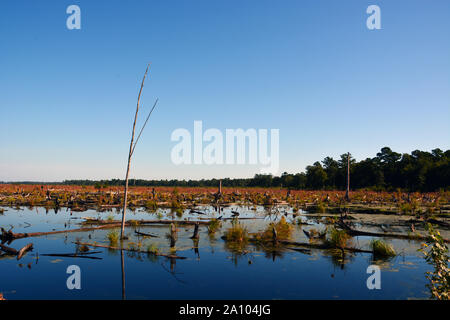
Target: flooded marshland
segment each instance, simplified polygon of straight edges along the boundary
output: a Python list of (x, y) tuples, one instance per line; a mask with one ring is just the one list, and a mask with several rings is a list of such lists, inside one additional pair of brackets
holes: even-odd
[[(320, 239), (312, 239), (311, 235), (325, 233), (337, 215), (328, 213), (313, 214), (300, 210), (294, 212), (288, 204), (275, 207), (230, 205), (225, 207), (202, 206), (177, 211), (159, 208), (151, 212), (140, 207), (127, 212), (127, 221), (147, 221), (149, 224), (129, 223), (124, 231), (129, 239), (114, 244), (114, 233), (121, 232), (119, 227), (25, 237), (2, 243), (18, 250), (31, 242), (34, 248), (18, 260), (16, 256), (4, 255), (0, 258), (0, 291), (6, 299), (268, 299), (426, 299), (430, 297), (424, 272), (432, 270), (418, 250), (423, 241), (393, 238), (384, 239), (395, 248), (396, 256), (385, 258), (376, 257), (370, 250), (371, 236), (351, 236), (348, 247), (362, 249), (358, 252), (334, 250), (297, 245), (270, 245), (248, 241), (236, 247), (223, 236), (236, 223), (245, 228), (250, 236), (266, 230), (270, 224), (283, 220), (291, 226), (290, 241), (300, 244), (320, 243)], [(14, 208), (5, 207), (0, 217), (0, 226), (15, 233), (49, 232), (74, 229), (121, 220), (120, 210), (75, 212), (65, 208), (53, 209), (20, 207)], [(381, 214), (351, 214), (351, 224), (355, 229), (373, 232), (385, 232), (408, 235), (408, 231), (401, 217)], [(78, 265), (81, 271), (81, 289), (68, 290), (66, 269), (71, 265)], [(371, 274), (367, 273), (368, 265), (378, 265), (381, 269), (381, 289), (369, 290), (366, 283)], [(176, 220), (177, 237), (171, 248), (170, 224), (149, 222), (153, 221)], [(216, 232), (208, 232), (207, 220), (222, 221)], [(80, 245), (80, 242), (104, 246), (122, 246), (125, 250)], [(195, 226), (182, 221), (199, 221), (198, 238), (193, 237)], [(448, 230), (440, 230), (443, 238), (450, 238)], [(426, 231), (417, 226), (416, 233), (425, 235)], [(230, 219), (238, 214), (239, 222)], [(74, 256), (63, 256), (79, 252)]]

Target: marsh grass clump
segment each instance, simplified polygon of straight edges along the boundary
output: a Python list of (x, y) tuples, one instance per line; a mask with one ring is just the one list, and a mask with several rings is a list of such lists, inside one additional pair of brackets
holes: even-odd
[(210, 221), (208, 225), (208, 234), (213, 234), (221, 228), (222, 224), (222, 222), (221, 221), (217, 219), (214, 219)]
[(329, 229), (329, 238), (327, 241), (330, 246), (334, 248), (343, 249), (348, 245), (351, 239), (351, 236), (347, 234), (348, 233), (344, 230), (340, 230), (333, 227)]
[(119, 238), (119, 232), (116, 230), (112, 230), (107, 233), (107, 238), (109, 241), (111, 246), (116, 246), (118, 242)]
[(400, 204), (400, 212), (406, 215), (413, 215), (418, 209), (418, 205), (416, 201), (412, 201), (409, 203), (404, 203)]
[(332, 217), (328, 216), (326, 217), (325, 218), (325, 222), (328, 224), (334, 224), (338, 221), (338, 217), (336, 216)]
[(181, 218), (183, 216), (184, 210), (182, 207), (178, 207), (180, 208), (173, 209), (177, 217)]
[(161, 211), (157, 211), (156, 213), (156, 217), (159, 219), (161, 219), (165, 216), (164, 215)]
[(136, 227), (141, 224), (140, 223), (138, 220), (130, 220), (127, 222), (129, 222), (131, 226)]
[(108, 218), (107, 216), (106, 221), (110, 222), (114, 221), (114, 216), (112, 215), (108, 215)]
[(137, 243), (135, 242), (129, 242), (128, 245), (128, 250), (133, 251), (140, 251), (142, 247), (142, 241), (138, 241)]
[(146, 210), (151, 211), (149, 212), (153, 212), (157, 210), (158, 206), (157, 202), (154, 200), (149, 200), (147, 201), (146, 201), (144, 206)]
[(327, 205), (322, 202), (318, 202), (320, 203), (317, 203), (316, 210), (317, 213), (325, 213), (327, 209)]
[(370, 241), (370, 246), (373, 252), (374, 256), (383, 257), (391, 257), (396, 256), (396, 253), (392, 245), (389, 244), (385, 241), (378, 239)]
[(159, 251), (158, 247), (154, 244), (149, 244), (147, 247), (147, 252), (150, 254), (158, 254), (159, 252)]
[(79, 249), (78, 247), (79, 252), (87, 252), (91, 249), (86, 245), (81, 245), (80, 247), (79, 245)]
[(243, 227), (238, 221), (237, 219), (233, 219), (231, 228), (228, 229), (225, 233), (225, 238), (227, 242), (242, 243), (247, 243), (249, 239), (248, 232), (247, 228)]
[(266, 230), (261, 233), (256, 234), (255, 236), (255, 240), (264, 242), (271, 241), (274, 239), (274, 229), (276, 233), (276, 238), (279, 240), (286, 240), (290, 239), (293, 231), (293, 225), (287, 222), (284, 216), (282, 216), (282, 218), (276, 223), (271, 223), (267, 226)]

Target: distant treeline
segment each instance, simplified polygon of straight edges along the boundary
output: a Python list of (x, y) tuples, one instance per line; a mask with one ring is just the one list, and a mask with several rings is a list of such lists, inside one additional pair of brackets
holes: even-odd
[[(437, 149), (427, 152), (416, 150), (407, 155), (394, 152), (389, 147), (385, 147), (373, 158), (368, 158), (358, 162), (350, 156), (350, 189), (395, 190), (400, 189), (410, 191), (435, 191), (441, 189), (448, 190), (450, 183), (450, 150), (444, 151)], [(284, 173), (280, 176), (256, 174), (253, 178), (241, 179), (222, 178), (222, 187), (281, 187), (295, 189), (331, 189), (345, 190), (347, 181), (347, 154), (342, 154), (339, 160), (328, 157), (307, 167), (305, 172), (294, 174)], [(129, 184), (135, 186), (219, 187), (219, 179), (185, 180), (152, 180), (130, 179)], [(99, 181), (85, 180), (66, 180), (62, 184), (71, 185), (93, 185), (99, 188), (110, 186), (124, 186), (124, 180), (117, 179)]]

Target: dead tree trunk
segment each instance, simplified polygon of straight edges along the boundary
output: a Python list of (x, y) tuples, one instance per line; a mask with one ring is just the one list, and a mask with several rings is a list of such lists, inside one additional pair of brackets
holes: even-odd
[(348, 153), (347, 156), (347, 185), (345, 197), (346, 201), (350, 201), (349, 195), (350, 181), (350, 153)]
[(130, 168), (130, 166), (133, 150), (133, 145), (135, 132), (135, 128), (139, 109), (141, 93), (144, 85), (145, 79), (147, 75), (150, 64), (149, 64), (145, 72), (141, 85), (138, 97), (136, 111), (132, 129), (132, 133), (129, 151), (127, 167), (125, 180), (124, 197), (123, 211), (122, 216), (121, 237), (123, 240), (124, 236), (124, 232), (126, 212), (127, 203), (128, 185), (128, 180)]
[(170, 246), (171, 248), (175, 247), (175, 246), (177, 239), (177, 230), (175, 224), (171, 223), (170, 228)]
[(196, 223), (195, 226), (193, 236), (192, 235), (191, 239), (198, 239), (199, 237), (198, 230), (199, 232), (199, 223)]
[(277, 238), (277, 232), (275, 227), (273, 225), (272, 227), (273, 237), (272, 241), (273, 239), (273, 244), (276, 245), (278, 241)]

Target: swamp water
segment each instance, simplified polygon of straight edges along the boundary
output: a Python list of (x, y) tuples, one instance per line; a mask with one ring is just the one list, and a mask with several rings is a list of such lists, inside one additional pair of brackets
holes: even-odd
[[(233, 252), (220, 237), (231, 225), (231, 220), (222, 222), (222, 228), (212, 236), (208, 234), (206, 225), (200, 225), (198, 248), (192, 239), (193, 226), (179, 226), (176, 254), (187, 259), (172, 259), (141, 253), (115, 250), (104, 248), (90, 248), (101, 253), (89, 255), (98, 259), (46, 256), (42, 254), (74, 253), (77, 248), (76, 241), (109, 245), (107, 235), (112, 229), (67, 233), (18, 239), (7, 246), (19, 249), (32, 242), (34, 249), (19, 260), (5, 256), (0, 258), (0, 292), (7, 299), (219, 299), (425, 299), (429, 297), (425, 272), (432, 270), (418, 251), (421, 242), (404, 240), (388, 239), (399, 255), (389, 260), (374, 261), (371, 253), (347, 254), (344, 260), (328, 251), (312, 249), (308, 254), (288, 249), (284, 249), (275, 253), (250, 244), (240, 253)], [(6, 229), (13, 227), (13, 232), (39, 232), (80, 228), (84, 217), (119, 220), (121, 216), (117, 211), (103, 212), (89, 211), (72, 213), (64, 208), (57, 212), (43, 208), (4, 208), (5, 212), (0, 215), (0, 226)], [(232, 216), (232, 210), (240, 213), (240, 218), (257, 217), (257, 219), (239, 221), (250, 233), (264, 230), (271, 221), (275, 221), (285, 213), (289, 222), (293, 218), (289, 207), (280, 208), (277, 214), (269, 214), (263, 207), (253, 208), (233, 206), (224, 208), (220, 214), (211, 207), (199, 208), (205, 215), (192, 214), (186, 209), (181, 218), (169, 210), (158, 209), (156, 213), (148, 213), (141, 209), (127, 212), (127, 219), (139, 220), (164, 219), (191, 220)], [(147, 225), (125, 228), (129, 239), (123, 244), (142, 242), (142, 250), (153, 244), (163, 253), (170, 253), (169, 240), (165, 237), (169, 231), (170, 225)], [(322, 217), (301, 212), (297, 218), (310, 225), (295, 225), (292, 240), (300, 242), (309, 242), (302, 230), (323, 229)], [(368, 290), (366, 283), (368, 278), (367, 267), (375, 263), (381, 267), (381, 289)], [(66, 272), (69, 265), (78, 265), (81, 271), (81, 289), (68, 290), (66, 283), (70, 275)], [(369, 237), (353, 237), (352, 242), (354, 247), (368, 249)], [(135, 230), (159, 236), (148, 238), (135, 235)], [(358, 229), (371, 230), (368, 226), (360, 225)], [(360, 217), (364, 222), (364, 215), (354, 215)], [(393, 218), (389, 216), (382, 217), (388, 220)]]

